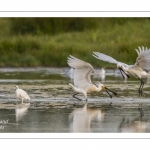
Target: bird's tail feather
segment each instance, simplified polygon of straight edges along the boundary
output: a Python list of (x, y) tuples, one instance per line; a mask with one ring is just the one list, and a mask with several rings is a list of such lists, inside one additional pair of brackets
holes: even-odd
[(74, 88), (74, 87), (70, 82), (69, 84), (72, 88), (73, 90)]

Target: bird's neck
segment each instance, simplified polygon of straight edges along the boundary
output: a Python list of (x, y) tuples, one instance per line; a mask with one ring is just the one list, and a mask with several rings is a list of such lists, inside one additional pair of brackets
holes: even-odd
[(101, 92), (102, 87), (98, 85), (98, 86), (97, 88), (94, 84), (95, 91), (99, 92), (100, 90)]

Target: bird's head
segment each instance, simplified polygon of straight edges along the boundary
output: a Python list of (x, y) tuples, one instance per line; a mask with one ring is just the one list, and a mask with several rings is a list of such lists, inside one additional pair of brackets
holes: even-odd
[(101, 90), (106, 90), (106, 86), (105, 88), (104, 84), (100, 83), (98, 80), (97, 83), (98, 88), (103, 89)]
[(101, 83), (101, 88), (104, 90), (106, 90), (106, 87), (102, 84)]
[(119, 68), (124, 69), (124, 66), (122, 65), (119, 66), (121, 67)]
[[(120, 73), (121, 73), (123, 78), (126, 78), (124, 77), (129, 78), (130, 78), (130, 77), (127, 72), (127, 67), (121, 64), (117, 66), (120, 71)], [(125, 75), (126, 76), (123, 75), (124, 73)], [(122, 74), (122, 72), (123, 72), (123, 73)]]
[(125, 67), (123, 65), (119, 65), (118, 68), (119, 69), (123, 70), (124, 72)]
[(16, 90), (19, 89), (18, 85), (17, 87), (16, 85)]
[(98, 87), (99, 88), (104, 89), (102, 88), (104, 85), (98, 81), (96, 83)]
[(117, 63), (117, 68), (122, 68), (123, 70), (123, 66), (122, 63), (118, 62), (120, 63)]

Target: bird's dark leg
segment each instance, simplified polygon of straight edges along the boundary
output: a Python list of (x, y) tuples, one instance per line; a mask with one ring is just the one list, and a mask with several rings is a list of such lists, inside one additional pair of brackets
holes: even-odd
[(141, 95), (143, 95), (143, 91), (144, 81), (142, 81), (141, 91)]
[(140, 113), (140, 114), (141, 119), (144, 115), (144, 111), (142, 109), (142, 104), (139, 104), (139, 108), (138, 109)]
[(141, 89), (140, 91), (141, 88), (141, 84), (138, 91), (139, 91), (139, 95), (141, 98)]
[(139, 78), (139, 79), (141, 82), (139, 89), (139, 96), (141, 97), (143, 93), (142, 88), (143, 90), (144, 82), (143, 80)]
[[(75, 98), (82, 101), (83, 100), (79, 98), (74, 95), (77, 95), (81, 93), (76, 93), (72, 96)], [(88, 100), (86, 97), (86, 104)]]
[(72, 96), (75, 98), (79, 100), (83, 100), (81, 99), (80, 99), (74, 95), (78, 95), (80, 93), (76, 93)]

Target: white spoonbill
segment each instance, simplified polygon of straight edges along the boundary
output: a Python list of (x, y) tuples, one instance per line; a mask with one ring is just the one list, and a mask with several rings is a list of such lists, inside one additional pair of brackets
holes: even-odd
[(123, 63), (121, 66), (121, 63), (118, 67), (122, 70), (126, 72), (131, 74), (132, 75), (136, 78), (139, 79), (141, 83), (138, 92), (139, 90), (139, 96), (141, 97), (143, 93), (142, 91), (144, 84), (144, 80), (143, 82), (142, 78), (146, 78), (150, 77), (150, 75), (145, 71), (150, 69), (150, 49), (146, 48), (148, 47), (144, 48), (144, 46), (141, 47), (137, 47), (139, 48), (139, 50), (135, 49), (138, 55), (138, 56), (134, 65), (128, 65), (124, 66)]
[(111, 98), (113, 97), (109, 94), (110, 93), (107, 91), (111, 91), (114, 95), (117, 95), (117, 93), (112, 91), (104, 86), (104, 85), (99, 82), (98, 83), (98, 87), (95, 86), (91, 81), (91, 75), (93, 70), (94, 70), (92, 66), (88, 63), (79, 59), (76, 58), (70, 55), (70, 57), (68, 57), (68, 65), (73, 68), (74, 68), (74, 74), (73, 81), (74, 79), (74, 84), (73, 86), (70, 82), (69, 84), (76, 93), (72, 96), (75, 98), (80, 100), (82, 99), (79, 99), (79, 98), (74, 95), (76, 95), (80, 93), (82, 93), (86, 99), (87, 102), (87, 93), (94, 92), (94, 91), (99, 92), (103, 89), (105, 89), (107, 93), (108, 93)]
[(16, 85), (15, 95), (16, 93), (16, 98), (20, 99), (22, 102), (23, 104), (23, 100), (29, 100), (30, 102), (30, 97), (29, 96), (25, 91), (21, 89), (17, 86)]

